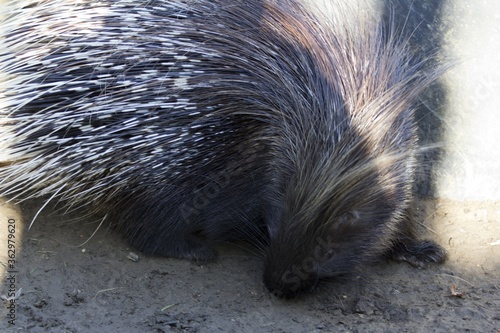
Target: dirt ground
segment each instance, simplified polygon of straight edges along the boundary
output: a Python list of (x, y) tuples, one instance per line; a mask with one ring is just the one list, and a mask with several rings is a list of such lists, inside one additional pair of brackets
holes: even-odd
[[(235, 246), (225, 245), (217, 262), (204, 265), (169, 258), (147, 257), (129, 247), (119, 234), (101, 226), (94, 235), (98, 222), (71, 221), (69, 216), (61, 216), (46, 208), (28, 231), (27, 226), (42, 203), (34, 202), (23, 206), (24, 223), (21, 219), (19, 208), (4, 206), (0, 212), (2, 223), (1, 269), (5, 270), (1, 291), (4, 301), (0, 314), (0, 332), (297, 332), (500, 332), (500, 203), (428, 201), (420, 203), (420, 218), (425, 221), (429, 237), (441, 243), (449, 251), (449, 259), (445, 265), (418, 269), (402, 264), (387, 262), (366, 269), (362, 275), (340, 283), (324, 283), (313, 293), (294, 300), (277, 299), (265, 289), (261, 279), (263, 261)], [(6, 257), (9, 253), (7, 235), (15, 235), (15, 262), (10, 268)]]

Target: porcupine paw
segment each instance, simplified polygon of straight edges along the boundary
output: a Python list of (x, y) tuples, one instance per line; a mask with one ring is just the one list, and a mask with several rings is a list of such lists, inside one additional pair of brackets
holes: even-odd
[(427, 263), (441, 263), (445, 261), (447, 256), (445, 250), (439, 245), (431, 241), (427, 240), (422, 241), (418, 240), (407, 240), (396, 243), (387, 254), (390, 259), (397, 261), (404, 261), (415, 267), (425, 267)]
[(182, 258), (190, 260), (196, 262), (207, 262), (214, 261), (217, 256), (217, 252), (215, 248), (211, 246), (202, 244), (197, 244), (192, 246), (185, 250), (181, 256)]
[[(207, 262), (214, 261), (217, 256), (217, 251), (212, 245), (207, 242), (190, 237), (186, 239), (181, 237), (177, 239), (172, 239), (157, 241), (156, 242), (150, 241), (145, 245), (137, 247), (145, 253), (167, 257), (190, 260), (196, 262)], [(152, 244), (156, 244), (155, 247), (148, 246)]]
[(214, 261), (217, 256), (217, 252), (214, 246), (209, 242), (197, 237), (189, 236), (184, 238), (180, 236), (178, 239), (163, 243), (163, 247), (158, 250), (157, 254), (189, 260), (196, 262), (207, 262)]

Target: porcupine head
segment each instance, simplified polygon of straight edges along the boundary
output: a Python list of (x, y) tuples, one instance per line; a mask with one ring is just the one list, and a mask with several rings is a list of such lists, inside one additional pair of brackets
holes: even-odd
[(362, 28), (318, 39), (313, 36), (306, 36), (308, 29), (289, 29), (303, 43), (304, 49), (312, 61), (306, 62), (302, 78), (303, 89), (281, 106), (292, 114), (285, 117), (279, 137), (283, 140), (278, 143), (265, 214), (270, 236), (270, 244), (265, 262), (264, 281), (269, 290), (279, 296), (293, 297), (302, 291), (311, 290), (320, 279), (340, 278), (354, 271), (363, 264), (373, 262), (386, 253), (394, 259), (407, 261), (416, 266), (428, 261), (442, 261), (443, 255), (437, 244), (416, 241), (412, 224), (406, 214), (410, 204), (417, 139), (413, 113), (415, 99), (435, 78), (421, 73), (421, 63), (413, 63), (403, 47), (392, 36), (384, 37), (381, 29)]

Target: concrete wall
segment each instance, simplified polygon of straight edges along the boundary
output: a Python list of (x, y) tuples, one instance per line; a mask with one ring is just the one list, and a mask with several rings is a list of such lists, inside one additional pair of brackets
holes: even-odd
[(444, 84), (447, 91), (445, 119), (443, 137), (447, 145), (441, 165), (435, 176), (437, 193), (441, 197), (457, 199), (500, 200), (500, 31), (500, 1), (492, 0), (473, 1), (459, 0), (450, 0), (445, 3), (443, 22), (447, 29), (443, 39), (443, 52), (457, 58), (461, 62), (444, 77)]

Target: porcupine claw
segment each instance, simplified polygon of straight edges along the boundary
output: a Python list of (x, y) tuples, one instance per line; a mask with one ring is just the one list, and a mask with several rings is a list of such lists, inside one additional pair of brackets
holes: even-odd
[(149, 232), (142, 234), (133, 233), (134, 237), (129, 237), (129, 242), (145, 253), (149, 254), (189, 260), (199, 263), (214, 261), (217, 257), (217, 251), (213, 245), (208, 242), (198, 238), (193, 235), (177, 235), (178, 237), (163, 235), (156, 238)]
[(423, 241), (410, 239), (406, 239), (397, 242), (388, 252), (387, 256), (391, 259), (399, 262), (404, 261), (415, 267), (423, 268), (428, 263), (441, 263), (445, 261), (447, 256), (445, 250), (440, 246), (432, 241), (426, 240)]

